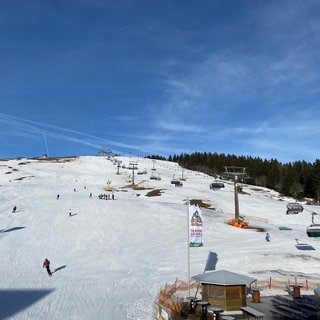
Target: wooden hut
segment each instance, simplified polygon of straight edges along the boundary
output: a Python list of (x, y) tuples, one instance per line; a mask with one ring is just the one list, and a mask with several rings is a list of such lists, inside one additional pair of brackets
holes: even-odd
[(226, 311), (240, 310), (240, 307), (246, 306), (247, 286), (256, 281), (256, 279), (254, 278), (224, 270), (219, 270), (217, 271), (207, 272), (196, 275), (191, 278), (202, 284), (202, 300), (209, 302), (212, 306), (219, 307)]

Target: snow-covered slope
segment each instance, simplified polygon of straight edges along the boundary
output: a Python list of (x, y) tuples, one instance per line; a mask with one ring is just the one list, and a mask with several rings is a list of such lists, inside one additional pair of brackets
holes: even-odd
[[(104, 157), (81, 157), (68, 159), (46, 160), (23, 159), (0, 161), (0, 271), (1, 277), (0, 298), (1, 302), (0, 319), (71, 319), (152, 319), (155, 314), (156, 298), (160, 288), (167, 282), (171, 282), (178, 278), (188, 280), (187, 253), (187, 199), (198, 199), (211, 205), (215, 210), (203, 208), (204, 220), (204, 247), (191, 248), (191, 275), (203, 272), (208, 252), (213, 249), (218, 255), (218, 268), (256, 276), (267, 276), (276, 269), (287, 273), (295, 272), (317, 276), (319, 238), (308, 238), (305, 231), (311, 220), (311, 211), (320, 211), (317, 207), (307, 206), (303, 213), (296, 215), (286, 215), (286, 205), (290, 199), (280, 199), (276, 193), (267, 189), (243, 185), (244, 194), (239, 194), (240, 214), (247, 217), (251, 225), (264, 230), (258, 233), (256, 229), (245, 230), (232, 227), (224, 222), (234, 216), (233, 182), (225, 181), (225, 188), (214, 192), (208, 188), (213, 178), (201, 173), (181, 169), (176, 163), (146, 159), (118, 157), (122, 162), (120, 167)], [(109, 180), (116, 200), (104, 200), (97, 198), (101, 194), (111, 193), (103, 190)], [(127, 181), (133, 170), (121, 168), (130, 165), (130, 161), (136, 161), (138, 166), (134, 173), (135, 189)], [(296, 249), (296, 239), (309, 244), (317, 250), (302, 252)], [(51, 261), (52, 277), (48, 276), (42, 264), (45, 257)], [(169, 182), (182, 176), (186, 178), (182, 187), (175, 187)], [(264, 237), (267, 230), (271, 235), (271, 242), (265, 242)], [(17, 213), (10, 213), (13, 205), (17, 205)], [(159, 189), (158, 197), (149, 193)], [(155, 175), (162, 180), (150, 179), (150, 175)], [(282, 225), (292, 230), (278, 230)], [(148, 174), (136, 174), (145, 170)], [(72, 209), (72, 217), (67, 213)]]

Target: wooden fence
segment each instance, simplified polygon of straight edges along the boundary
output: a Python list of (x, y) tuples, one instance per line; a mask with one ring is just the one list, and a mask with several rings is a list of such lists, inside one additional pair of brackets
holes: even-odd
[(270, 278), (258, 279), (257, 282), (257, 287), (261, 289), (265, 289), (286, 290), (290, 287), (294, 286), (295, 285), (301, 286), (301, 289), (307, 291), (312, 291), (319, 287), (320, 287), (320, 279), (318, 280), (299, 277), (299, 279), (293, 278), (285, 278), (279, 279), (281, 278), (268, 277)]
[[(165, 284), (164, 288), (160, 290), (157, 306), (158, 311), (155, 320), (180, 319), (180, 314), (182, 310), (182, 302), (189, 294), (190, 290), (195, 294), (200, 284), (192, 280), (188, 287), (188, 282), (177, 279), (173, 284)], [(302, 291), (310, 292), (311, 295), (314, 290), (320, 286), (320, 279), (318, 280), (300, 276), (298, 277), (287, 277), (279, 278), (273, 277), (257, 279), (257, 281), (253, 284), (251, 288), (255, 288), (256, 287), (262, 290), (285, 291), (292, 290), (295, 285), (300, 286)]]

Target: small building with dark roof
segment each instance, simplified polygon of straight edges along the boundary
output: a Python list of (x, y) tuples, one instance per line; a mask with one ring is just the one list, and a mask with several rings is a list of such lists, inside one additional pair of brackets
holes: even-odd
[(224, 270), (219, 270), (217, 271), (207, 272), (199, 274), (191, 277), (202, 285), (202, 300), (208, 301), (212, 306), (219, 307), (226, 311), (240, 310), (240, 307), (246, 306), (247, 286), (258, 280), (254, 278), (247, 276)]

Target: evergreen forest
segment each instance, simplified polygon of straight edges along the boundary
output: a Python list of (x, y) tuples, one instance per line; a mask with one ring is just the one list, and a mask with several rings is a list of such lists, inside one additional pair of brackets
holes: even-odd
[(272, 189), (284, 195), (291, 196), (298, 200), (308, 199), (318, 203), (320, 199), (320, 160), (318, 159), (313, 163), (302, 161), (291, 162), (283, 164), (275, 159), (268, 160), (246, 156), (239, 156), (214, 153), (201, 152), (195, 152), (191, 154), (170, 155), (168, 158), (156, 155), (148, 156), (148, 158), (171, 161), (177, 162), (183, 168), (202, 172), (212, 176), (215, 180), (225, 176), (227, 170), (226, 167), (234, 167), (245, 168), (246, 175), (243, 178), (243, 182)]

